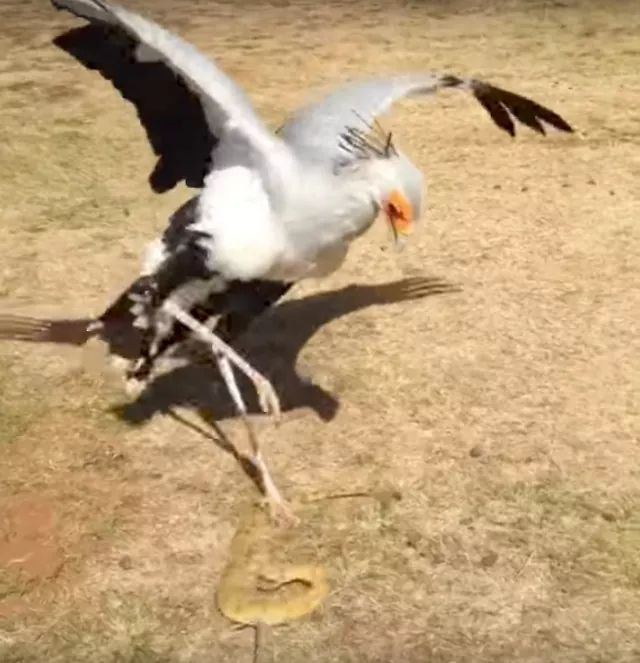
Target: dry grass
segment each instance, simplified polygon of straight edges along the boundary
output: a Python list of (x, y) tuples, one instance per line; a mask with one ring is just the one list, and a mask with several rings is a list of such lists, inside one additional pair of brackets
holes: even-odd
[[(410, 102), (394, 113), (397, 135), (429, 176), (431, 191), (426, 225), (400, 259), (388, 250), (380, 227), (358, 244), (344, 269), (326, 283), (301, 286), (248, 338), (247, 349), (272, 356), (265, 368), (286, 381), (291, 408), (280, 431), (264, 428), (273, 469), (290, 496), (387, 485), (403, 498), (383, 505), (367, 500), (340, 503), (312, 519), (313, 545), (329, 565), (334, 591), (320, 616), (274, 631), (270, 645), (277, 661), (463, 662), (550, 661), (620, 663), (640, 660), (640, 478), (636, 461), (640, 432), (640, 332), (638, 155), (640, 84), (639, 10), (636, 3), (539, 2), (361, 3), (185, 1), (131, 2), (217, 56), (274, 126), (313, 89), (366, 72), (431, 69), (477, 74), (538, 99), (563, 113), (582, 133), (577, 137), (520, 135), (514, 143), (494, 129), (472, 101), (451, 93), (433, 102)], [(209, 395), (189, 388), (190, 381), (212, 377), (204, 368), (182, 370), (166, 389), (139, 407), (114, 408), (125, 398), (105, 374), (85, 368), (86, 352), (73, 346), (7, 343), (0, 345), (0, 445), (4, 456), (0, 497), (7, 513), (28, 496), (55, 513), (55, 530), (45, 535), (65, 562), (60, 569), (31, 578), (0, 568), (0, 659), (4, 662), (164, 663), (251, 660), (251, 634), (230, 635), (212, 600), (240, 504), (252, 496), (252, 486), (229, 455), (169, 414), (173, 412), (207, 430), (190, 405), (206, 415)], [(153, 160), (132, 109), (103, 81), (51, 47), (50, 39), (73, 21), (50, 10), (46, 2), (4, 0), (0, 9), (0, 178), (0, 311), (69, 318), (98, 312), (135, 274), (141, 247), (188, 194), (184, 189), (157, 198), (147, 190), (145, 177)], [(397, 304), (367, 288), (343, 290), (348, 284), (390, 283), (409, 275), (425, 275), (461, 285), (463, 291)], [(291, 370), (298, 354), (319, 387), (302, 391)], [(231, 419), (222, 423), (232, 436), (240, 430)], [(266, 354), (259, 335), (274, 334)]]

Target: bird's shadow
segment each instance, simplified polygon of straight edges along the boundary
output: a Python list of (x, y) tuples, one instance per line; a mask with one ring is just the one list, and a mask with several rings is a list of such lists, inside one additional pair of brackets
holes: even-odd
[[(440, 294), (459, 292), (460, 287), (437, 278), (416, 277), (375, 285), (351, 285), (338, 290), (314, 294), (295, 300), (287, 300), (278, 304), (256, 321), (234, 347), (260, 371), (272, 380), (280, 398), (283, 412), (306, 407), (310, 408), (325, 421), (332, 419), (340, 406), (337, 397), (297, 372), (296, 367), (298, 355), (309, 339), (323, 326), (340, 317), (371, 306), (416, 300)], [(215, 427), (215, 422), (237, 416), (212, 360), (188, 361), (155, 377), (133, 401), (114, 406), (110, 409), (121, 419), (133, 425), (144, 423), (157, 413), (165, 413), (177, 418), (174, 407), (181, 406), (196, 410), (205, 421)], [(6, 315), (0, 315), (0, 339), (82, 345), (93, 335), (98, 335), (108, 345), (110, 353), (127, 358), (135, 357), (140, 335), (126, 319), (128, 309), (123, 303), (122, 323), (109, 325), (97, 333), (85, 331), (90, 319), (47, 320)], [(244, 376), (240, 377), (250, 413), (260, 412), (257, 401)], [(194, 340), (177, 350), (186, 359), (193, 358), (198, 343)], [(197, 354), (203, 356), (201, 343)]]

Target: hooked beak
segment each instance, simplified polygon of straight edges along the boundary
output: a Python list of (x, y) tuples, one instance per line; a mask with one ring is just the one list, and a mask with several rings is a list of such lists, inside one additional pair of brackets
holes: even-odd
[(389, 223), (392, 230), (394, 239), (396, 243), (411, 235), (413, 231), (413, 225), (412, 221), (402, 216), (388, 214)]
[(413, 215), (410, 204), (404, 196), (397, 192), (393, 192), (385, 206), (385, 210), (393, 235), (396, 244), (400, 243), (413, 232)]

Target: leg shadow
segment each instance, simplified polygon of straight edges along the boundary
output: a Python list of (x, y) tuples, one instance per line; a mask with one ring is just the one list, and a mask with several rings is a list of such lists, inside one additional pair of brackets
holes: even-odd
[[(298, 356), (310, 338), (322, 327), (335, 319), (370, 306), (416, 300), (436, 295), (459, 292), (459, 287), (439, 279), (412, 278), (379, 285), (356, 285), (278, 304), (253, 325), (235, 347), (253, 365), (272, 380), (280, 397), (283, 412), (309, 407), (324, 421), (332, 420), (338, 411), (339, 403), (335, 396), (297, 372), (296, 367)], [(237, 416), (214, 364), (206, 360), (197, 362), (190, 362), (155, 378), (135, 401), (112, 408), (116, 415), (132, 424), (141, 424), (159, 412), (168, 412), (173, 406), (180, 405), (195, 409), (205, 421), (212, 423)], [(241, 374), (238, 379), (243, 389), (250, 413), (259, 413), (260, 409), (249, 382)]]
[[(234, 346), (259, 370), (272, 379), (280, 397), (283, 412), (305, 407), (312, 408), (325, 422), (336, 415), (339, 403), (335, 396), (296, 372), (297, 359), (308, 340), (323, 326), (340, 317), (368, 307), (421, 299), (437, 295), (459, 292), (460, 287), (437, 278), (417, 277), (376, 285), (353, 285), (334, 291), (320, 293), (278, 304), (260, 318)], [(189, 341), (177, 353), (185, 359), (186, 364), (157, 376), (134, 401), (113, 407), (112, 411), (120, 418), (134, 425), (142, 424), (158, 413), (170, 414), (175, 406), (186, 406), (194, 409), (209, 423), (235, 417), (235, 412), (215, 366), (207, 357), (205, 349), (195, 341)], [(0, 314), (0, 339), (39, 343), (55, 343), (80, 346), (95, 335), (107, 344), (110, 353), (128, 359), (137, 356), (141, 334), (133, 326), (127, 296), (122, 294), (109, 308), (112, 313), (102, 330), (86, 331), (92, 318), (70, 319), (44, 319)], [(247, 405), (251, 413), (261, 412), (253, 391), (244, 376), (240, 375), (239, 382), (247, 395)], [(202, 358), (198, 361), (191, 361), (196, 351)]]

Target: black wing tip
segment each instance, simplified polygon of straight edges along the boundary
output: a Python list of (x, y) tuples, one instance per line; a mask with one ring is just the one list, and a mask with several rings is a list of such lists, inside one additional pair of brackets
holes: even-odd
[(516, 128), (514, 123), (512, 122), (510, 125), (506, 126), (495, 121), (495, 119), (491, 113), (489, 113), (494, 121), (495, 124), (512, 138), (516, 138)]
[(553, 126), (557, 129), (566, 133), (575, 133), (575, 129), (565, 120), (562, 117), (558, 116), (558, 122)]
[[(520, 122), (543, 136), (547, 135), (545, 124), (565, 133), (574, 133), (575, 131), (569, 123), (557, 113), (528, 98), (475, 79), (471, 83), (472, 92), (476, 98), (488, 112), (496, 125), (514, 137), (515, 133), (515, 126), (511, 116), (515, 117)], [(504, 115), (509, 116), (509, 122), (505, 121)]]
[[(539, 118), (548, 125), (552, 126), (556, 130), (566, 133), (576, 133), (572, 126), (561, 117), (554, 113), (554, 117), (552, 121), (550, 118), (543, 117)], [(541, 128), (540, 133), (547, 135), (544, 125), (541, 124)]]

